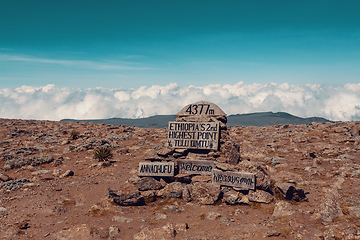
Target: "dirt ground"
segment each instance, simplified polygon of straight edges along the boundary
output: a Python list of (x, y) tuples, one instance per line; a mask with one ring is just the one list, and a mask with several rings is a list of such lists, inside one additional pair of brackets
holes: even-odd
[[(241, 161), (253, 161), (265, 168), (270, 178), (277, 182), (294, 183), (305, 191), (308, 201), (288, 201), (294, 211), (290, 214), (274, 215), (274, 210), (283, 199), (275, 194), (272, 203), (256, 203), (232, 205), (219, 201), (214, 205), (201, 205), (195, 202), (186, 202), (180, 198), (159, 199), (143, 206), (119, 206), (108, 200), (108, 189), (118, 189), (132, 176), (137, 173), (139, 162), (145, 159), (147, 151), (163, 149), (167, 140), (167, 129), (150, 129), (89, 123), (73, 123), (50, 121), (20, 120), (0, 119), (0, 220), (0, 239), (142, 239), (134, 237), (144, 229), (164, 231), (164, 226), (171, 223), (175, 230), (174, 236), (162, 239), (352, 239), (360, 239), (360, 151), (359, 122), (315, 123), (308, 125), (282, 125), (262, 127), (234, 127), (228, 129), (231, 139), (240, 144)], [(112, 147), (113, 157), (109, 166), (100, 163), (93, 157), (94, 149), (104, 143)], [(50, 157), (54, 160), (43, 163), (25, 159)], [(80, 133), (77, 139), (72, 139), (70, 133), (73, 129)]]

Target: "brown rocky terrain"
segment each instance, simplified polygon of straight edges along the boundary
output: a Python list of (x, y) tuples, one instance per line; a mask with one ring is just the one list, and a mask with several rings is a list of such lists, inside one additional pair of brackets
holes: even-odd
[[(260, 127), (223, 127), (219, 151), (200, 152), (166, 148), (167, 138), (167, 129), (141, 128), (90, 123), (77, 123), (46, 121), (0, 119), (0, 239), (231, 239), (360, 239), (360, 122), (316, 123), (305, 125), (283, 125)], [(208, 176), (197, 176), (179, 175), (172, 178), (141, 178), (137, 176), (139, 162), (146, 160), (173, 161), (199, 157), (216, 161), (216, 168), (223, 170), (239, 170), (256, 174), (256, 190), (245, 191), (228, 187), (213, 186)], [(101, 146), (111, 148), (114, 155), (110, 162), (98, 162), (93, 155), (96, 148)], [(69, 134), (74, 130), (81, 134), (73, 140)]]

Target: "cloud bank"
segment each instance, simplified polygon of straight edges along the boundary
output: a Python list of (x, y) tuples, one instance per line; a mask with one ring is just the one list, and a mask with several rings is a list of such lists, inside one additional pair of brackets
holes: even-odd
[(233, 85), (227, 84), (223, 85), (219, 84), (212, 85), (179, 87), (178, 83), (171, 83), (165, 86), (154, 85), (150, 87), (143, 87), (128, 90), (120, 89), (95, 88), (89, 89), (59, 88), (52, 84), (40, 87), (24, 86), (13, 89), (8, 88), (0, 89), (0, 118), (58, 120), (66, 118), (81, 119), (96, 119), (117, 117), (126, 118), (137, 118), (158, 115), (176, 114), (183, 107), (187, 104), (202, 100), (215, 103), (229, 115), (234, 114), (270, 111), (277, 112), (285, 112), (302, 117), (311, 117), (316, 116), (338, 121), (360, 121), (360, 84), (345, 84), (341, 86), (325, 86), (313, 84), (301, 85), (277, 84), (273, 83), (267, 84), (246, 84), (240, 82)]

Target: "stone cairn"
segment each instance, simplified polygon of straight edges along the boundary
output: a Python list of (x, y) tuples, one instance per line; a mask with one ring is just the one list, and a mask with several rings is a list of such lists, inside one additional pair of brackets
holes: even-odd
[(108, 194), (110, 200), (117, 204), (124, 206), (131, 206), (142, 205), (154, 201), (158, 198), (181, 198), (185, 201), (208, 205), (214, 204), (220, 201), (232, 205), (238, 204), (267, 203), (273, 201), (275, 194), (281, 198), (298, 201), (307, 200), (303, 190), (290, 183), (283, 183), (277, 184), (270, 179), (266, 169), (254, 162), (241, 159), (239, 144), (232, 140), (229, 135), (226, 115), (217, 105), (204, 101), (200, 101), (184, 107), (178, 114), (175, 122), (169, 122), (167, 146), (159, 151), (155, 151), (146, 158), (144, 162), (139, 163), (138, 174), (130, 178), (118, 191), (110, 190)]

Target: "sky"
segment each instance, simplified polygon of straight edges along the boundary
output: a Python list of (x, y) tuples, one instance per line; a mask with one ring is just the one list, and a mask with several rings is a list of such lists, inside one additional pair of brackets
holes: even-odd
[(354, 0), (305, 0), (301, 1), (265, 0), (242, 1), (186, 0), (177, 1), (119, 0), (88, 1), (78, 0), (46, 1), (34, 0), (0, 0), (0, 118), (44, 119), (55, 120), (66, 118), (89, 119), (117, 117), (135, 118), (161, 114), (176, 114), (184, 105), (201, 100), (214, 102), (228, 114), (246, 113), (262, 111), (285, 111), (301, 117), (317, 116), (340, 121), (360, 120), (360, 1)]

